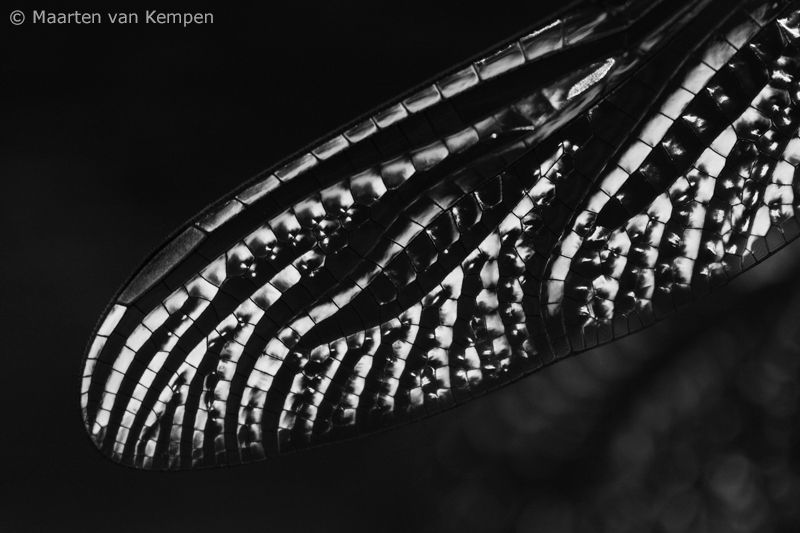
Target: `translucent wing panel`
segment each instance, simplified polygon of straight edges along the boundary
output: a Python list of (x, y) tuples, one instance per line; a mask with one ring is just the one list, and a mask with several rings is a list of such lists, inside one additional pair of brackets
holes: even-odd
[(82, 404), (87, 429), (100, 449), (115, 460), (143, 468), (188, 468), (240, 463), (353, 437), (434, 414), (530, 373), (560, 358), (640, 329), (716, 287), (784, 245), (797, 234), (795, 166), (800, 159), (796, 106), (797, 14), (780, 2), (745, 2), (736, 10), (727, 2), (629, 3), (627, 9), (578, 8), (347, 129), (219, 204), (153, 256), (123, 290), (96, 332), (84, 365)]

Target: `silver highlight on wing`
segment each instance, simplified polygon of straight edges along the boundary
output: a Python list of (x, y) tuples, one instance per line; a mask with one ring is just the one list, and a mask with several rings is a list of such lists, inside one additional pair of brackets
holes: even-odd
[(798, 6), (792, 2), (675, 2), (634, 2), (619, 6), (583, 4), (341, 132), (251, 184), (190, 225), (145, 264), (115, 299), (93, 338), (84, 362), (81, 407), (87, 430), (98, 448), (117, 462), (145, 469), (183, 469), (243, 463), (357, 436), (436, 414), (574, 354), (639, 330), (708, 293), (785, 245), (800, 232), (796, 170), (800, 157)]

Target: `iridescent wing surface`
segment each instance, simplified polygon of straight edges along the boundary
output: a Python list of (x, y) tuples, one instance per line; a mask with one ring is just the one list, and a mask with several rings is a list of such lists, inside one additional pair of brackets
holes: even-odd
[(91, 340), (82, 370), (81, 413), (91, 439), (105, 455), (120, 463), (146, 469), (185, 469), (244, 463), (366, 434), (430, 416), (521, 378), (559, 360), (642, 329), (717, 288), (784, 246), (799, 234), (796, 167), (800, 159), (798, 92), (798, 4), (784, 1), (636, 1), (584, 2), (335, 134), (329, 139), (258, 177), (183, 228), (144, 263), (113, 300)]

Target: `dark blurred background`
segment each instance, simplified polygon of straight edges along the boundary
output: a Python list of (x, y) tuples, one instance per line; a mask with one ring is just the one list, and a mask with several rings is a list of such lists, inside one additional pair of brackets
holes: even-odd
[[(413, 531), (660, 532), (797, 531), (800, 527), (800, 470), (798, 462), (800, 379), (800, 245), (795, 244), (684, 313), (630, 338), (566, 361), (478, 401), (429, 420), (360, 440), (245, 467), (184, 473), (146, 473), (119, 467), (100, 456), (86, 437), (79, 416), (79, 376), (84, 347), (104, 306), (136, 265), (173, 230), (219, 196), (328, 131), (546, 16), (562, 3), (495, 0), (488, 4), (356, 1), (213, 9), (214, 25), (189, 27), (145, 25), (143, 7), (112, 9), (140, 13), (139, 25), (53, 26), (29, 23), (14, 27), (2, 12), (2, 117), (0, 121), (0, 241), (3, 250), (0, 309), (4, 364), (0, 531)], [(89, 8), (62, 2), (63, 11)]]

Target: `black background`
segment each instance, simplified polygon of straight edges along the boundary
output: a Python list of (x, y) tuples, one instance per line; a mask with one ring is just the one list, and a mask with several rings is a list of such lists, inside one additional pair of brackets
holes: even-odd
[[(212, 9), (214, 24), (190, 27), (146, 25), (143, 7), (112, 9), (139, 13), (139, 25), (67, 26), (31, 24), (32, 10), (22, 9), (29, 21), (14, 27), (3, 13), (2, 85), (4, 90), (0, 152), (1, 330), (3, 339), (0, 530), (7, 531), (327, 531), (488, 531), (541, 526), (542, 531), (569, 531), (576, 524), (561, 516), (580, 515), (586, 480), (605, 479), (600, 455), (554, 471), (539, 451), (524, 468), (548, 472), (539, 476), (518, 475), (513, 457), (476, 441), (511, 442), (521, 431), (498, 422), (514, 400), (514, 387), (534, 387), (537, 377), (444, 415), (373, 437), (245, 467), (183, 473), (147, 473), (119, 467), (101, 456), (86, 437), (79, 415), (79, 378), (82, 355), (96, 320), (113, 294), (140, 261), (178, 226), (225, 193), (325, 133), (541, 19), (560, 3), (494, 1), (488, 4), (408, 2), (325, 2)], [(762, 316), (797, 290), (789, 281), (796, 254), (786, 252), (756, 280), (739, 282), (698, 304), (694, 310), (611, 347), (581, 357), (601, 358), (607, 354), (661, 351), (685, 330), (697, 337), (716, 315)], [(612, 412), (624, 413), (631, 390), (618, 397)], [(556, 516), (541, 501), (555, 501), (568, 510)], [(605, 449), (612, 438), (600, 434), (589, 445)], [(532, 507), (517, 496), (522, 491), (539, 503)], [(62, 10), (83, 9), (66, 2)]]

